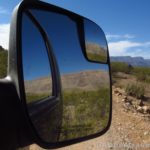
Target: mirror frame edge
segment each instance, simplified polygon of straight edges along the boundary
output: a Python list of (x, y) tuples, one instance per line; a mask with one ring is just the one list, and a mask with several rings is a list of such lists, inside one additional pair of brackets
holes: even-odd
[[(20, 76), (20, 65), (19, 63), (20, 57), (18, 45), (18, 26), (19, 10), (20, 6), (21, 8), (21, 3), (19, 3), (14, 9), (12, 14), (10, 26), (9, 40), (8, 63), (8, 72), (7, 76), (10, 81), (10, 82), (14, 87), (15, 88), (18, 99), (15, 99), (16, 102), (17, 100), (19, 104), (19, 108), (18, 107), (15, 109), (19, 109), (18, 112), (18, 113), (21, 113), (23, 122), (20, 122), (18, 119), (16, 123), (20, 125), (20, 130), (18, 129), (19, 130), (15, 133), (18, 138), (17, 145), (16, 149), (17, 148), (28, 146), (29, 144), (33, 144), (35, 140), (33, 139), (34, 134), (27, 117), (26, 112), (24, 108), (24, 105), (21, 99), (20, 90), (20, 85), (21, 81)], [(19, 111), (20, 109), (22, 111), (20, 112)]]
[[(20, 33), (19, 35), (21, 25), (22, 15), (21, 15), (23, 10), (27, 7), (31, 5), (34, 8), (40, 7), (43, 10), (51, 8), (56, 9), (67, 14), (76, 16), (84, 18), (81, 16), (72, 12), (56, 6), (52, 5), (51, 4), (39, 1), (24, 1), (22, 2), (21, 2), (17, 9), (17, 13), (15, 14), (17, 19), (16, 30), (16, 42), (15, 40), (16, 46), (16, 53), (17, 61), (16, 63), (17, 67), (16, 72), (19, 74), (15, 75), (15, 77), (17, 76), (16, 84), (19, 91), (18, 90), (21, 99), (23, 94), (24, 96), (23, 90), (24, 92), (24, 88), (22, 89), (19, 87), (23, 87), (23, 72), (22, 63), (21, 40)], [(109, 55), (109, 51), (108, 53), (108, 58), (107, 60), (109, 68), (110, 82), (110, 107), (109, 120), (107, 125), (105, 129), (104, 129), (98, 133), (91, 135), (90, 135), (86, 137), (78, 138), (62, 142), (54, 143), (48, 143), (42, 140), (38, 135), (31, 122), (26, 108), (25, 109), (26, 105), (25, 100), (21, 100), (22, 103), (24, 107), (26, 115), (26, 118), (29, 123), (30, 127), (32, 131), (32, 135), (34, 138), (34, 142), (40, 146), (44, 148), (60, 148), (66, 146), (89, 140), (100, 136), (107, 132), (107, 131), (110, 127), (112, 118), (112, 87), (111, 71)], [(12, 70), (10, 66), (9, 70)], [(108, 49), (108, 44), (107, 47)], [(18, 80), (18, 85), (17, 83)], [(105, 62), (104, 64), (106, 64)], [(9, 63), (10, 65), (10, 62)], [(33, 144), (33, 141), (32, 142)]]

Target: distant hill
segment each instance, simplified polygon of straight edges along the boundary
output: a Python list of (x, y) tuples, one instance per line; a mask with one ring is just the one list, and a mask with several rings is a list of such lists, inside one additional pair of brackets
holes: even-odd
[(6, 77), (7, 73), (7, 61), (8, 55), (8, 51), (1, 46), (0, 47), (0, 78), (2, 78)]
[(138, 57), (124, 56), (112, 56), (114, 57), (110, 57), (110, 61), (113, 62), (124, 62), (133, 66), (148, 67), (150, 67), (150, 59), (145, 59), (142, 57)]
[[(109, 85), (109, 77), (108, 72), (104, 71), (97, 70), (95, 71), (83, 71), (70, 74), (65, 74), (61, 76), (62, 85), (62, 89), (65, 90), (72, 90), (76, 89), (85, 90), (95, 90), (101, 87), (105, 87)], [(25, 81), (26, 89), (27, 92), (32, 93), (38, 93), (49, 92), (50, 88), (51, 89), (50, 85), (52, 85), (51, 81), (52, 82), (50, 77), (42, 77), (44, 78), (34, 79), (36, 80)]]
[(106, 55), (107, 51), (105, 48), (98, 44), (90, 42), (86, 42), (86, 49), (88, 53), (93, 53), (101, 55)]

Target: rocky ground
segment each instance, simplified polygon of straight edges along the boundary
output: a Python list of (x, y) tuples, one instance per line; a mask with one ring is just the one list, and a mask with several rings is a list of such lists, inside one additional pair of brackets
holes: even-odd
[[(110, 128), (108, 132), (102, 136), (101, 137), (77, 144), (63, 148), (58, 149), (61, 150), (112, 150), (110, 149), (119, 150), (149, 150), (150, 148), (150, 107), (146, 105), (139, 100), (137, 100), (132, 97), (126, 96), (126, 94), (124, 90), (119, 88), (113, 87), (113, 108), (112, 123)], [(36, 145), (31, 145), (28, 150), (44, 150), (41, 148)]]

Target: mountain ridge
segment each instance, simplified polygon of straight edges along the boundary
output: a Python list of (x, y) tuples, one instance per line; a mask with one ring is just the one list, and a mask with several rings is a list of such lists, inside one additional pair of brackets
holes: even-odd
[(146, 67), (150, 67), (150, 59), (145, 59), (142, 57), (138, 56), (138, 57), (124, 56), (111, 56), (110, 59), (111, 62), (124, 62), (133, 66)]

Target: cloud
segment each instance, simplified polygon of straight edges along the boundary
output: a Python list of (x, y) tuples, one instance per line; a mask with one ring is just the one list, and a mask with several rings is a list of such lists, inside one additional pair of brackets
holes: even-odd
[(112, 40), (125, 39), (131, 39), (135, 38), (135, 36), (130, 34), (119, 35), (117, 34), (106, 34), (106, 37), (108, 41)]
[(0, 7), (0, 14), (7, 14), (8, 12), (8, 10), (7, 10), (2, 7)]
[(128, 56), (126, 55), (131, 56), (141, 56), (145, 58), (150, 58), (149, 54), (150, 52), (150, 42), (135, 42), (127, 40), (123, 40), (125, 41), (121, 41), (109, 42), (108, 45), (111, 57), (112, 56)]
[(125, 33), (124, 38), (131, 39), (135, 38), (135, 36), (130, 34), (126, 34)]
[(110, 56), (131, 56), (135, 57), (136, 56), (140, 56), (146, 58), (150, 58), (150, 41), (142, 42), (137, 42), (136, 40), (136, 36), (131, 34), (123, 34), (125, 35), (117, 34), (106, 34), (106, 37), (108, 41), (108, 45), (110, 53)]
[(10, 24), (0, 24), (0, 45), (4, 47), (6, 49), (8, 49), (9, 37), (9, 29), (10, 31), (9, 27), (10, 29)]

